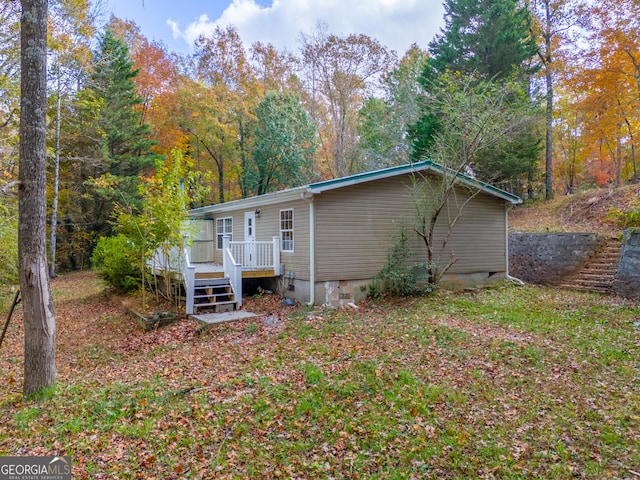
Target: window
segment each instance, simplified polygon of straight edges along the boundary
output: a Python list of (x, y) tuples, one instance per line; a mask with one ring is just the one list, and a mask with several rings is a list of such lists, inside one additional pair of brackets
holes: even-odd
[(229, 235), (232, 241), (233, 221), (233, 217), (225, 217), (216, 219), (216, 229), (217, 249), (220, 250), (223, 248), (223, 239), (224, 235)]
[(289, 209), (285, 210), (280, 210), (280, 230), (281, 246), (281, 250), (285, 252), (294, 252), (294, 232), (293, 213), (293, 209)]

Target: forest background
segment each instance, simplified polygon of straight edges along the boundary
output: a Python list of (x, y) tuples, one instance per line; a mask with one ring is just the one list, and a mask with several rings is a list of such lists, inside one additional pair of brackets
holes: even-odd
[[(596, 3), (583, 0), (446, 0), (444, 29), (427, 45), (415, 45), (406, 52), (394, 52), (365, 34), (335, 35), (320, 23), (313, 31), (301, 32), (298, 43), (285, 52), (258, 41), (247, 48), (234, 27), (217, 28), (212, 35), (196, 40), (193, 55), (179, 55), (144, 37), (136, 24), (113, 17), (104, 22), (98, 10), (85, 0), (50, 1), (49, 7), (48, 201), (54, 266), (63, 271), (88, 267), (89, 255), (99, 238), (112, 233), (114, 212), (141, 210), (142, 194), (162, 181), (157, 172), (169, 168), (177, 157), (190, 173), (184, 187), (198, 199), (194, 206), (225, 201), (428, 158), (447, 128), (440, 119), (456, 117), (435, 101), (443, 90), (472, 86), (474, 95), (508, 95), (519, 127), (490, 149), (475, 153), (466, 172), (526, 198), (545, 198), (600, 186), (615, 186), (637, 181), (636, 145), (640, 116), (640, 6), (637, 0), (604, 0)], [(13, 283), (17, 277), (17, 194), (20, 65), (19, 4), (11, 0), (0, 0), (0, 251), (3, 265), (0, 283)], [(445, 107), (451, 110), (470, 107), (461, 104)]]

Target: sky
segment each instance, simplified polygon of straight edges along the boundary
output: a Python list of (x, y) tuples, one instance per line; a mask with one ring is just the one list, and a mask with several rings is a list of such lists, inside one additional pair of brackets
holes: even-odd
[(112, 13), (121, 19), (134, 21), (148, 39), (162, 42), (170, 51), (185, 54), (192, 53), (193, 41), (200, 35), (214, 30), (216, 26), (234, 25), (247, 46), (258, 40), (264, 43), (272, 43), (277, 49), (296, 52), (300, 45), (299, 39), (302, 32), (311, 33), (321, 21), (328, 25), (328, 32), (343, 36), (363, 33), (377, 40), (383, 45), (394, 50), (401, 56), (408, 50), (413, 43), (424, 49), (444, 25), (442, 0), (177, 0), (103, 0), (103, 6), (107, 14)]

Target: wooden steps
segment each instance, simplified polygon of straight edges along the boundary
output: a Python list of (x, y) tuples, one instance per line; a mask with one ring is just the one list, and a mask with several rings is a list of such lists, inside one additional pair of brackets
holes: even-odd
[(560, 287), (565, 289), (596, 292), (603, 293), (613, 293), (613, 284), (617, 270), (621, 249), (622, 248), (620, 240), (611, 237), (603, 246), (600, 250), (596, 252), (583, 268), (575, 274), (565, 279)]
[(233, 288), (228, 278), (199, 278), (195, 280), (194, 291), (194, 313), (199, 309), (208, 309), (217, 312), (225, 312), (237, 309), (237, 302)]

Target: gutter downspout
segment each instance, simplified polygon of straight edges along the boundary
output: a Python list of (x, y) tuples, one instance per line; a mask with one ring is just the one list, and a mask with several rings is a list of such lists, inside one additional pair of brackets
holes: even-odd
[(304, 192), (301, 197), (309, 203), (309, 235), (310, 239), (309, 252), (309, 266), (310, 300), (307, 305), (311, 306), (315, 305), (315, 276), (316, 278), (315, 269), (315, 208), (314, 195), (309, 192)]
[(523, 281), (515, 277), (512, 277), (509, 273), (509, 232), (508, 215), (511, 208), (511, 204), (505, 204), (505, 253), (506, 279), (514, 282), (523, 287), (525, 284)]

